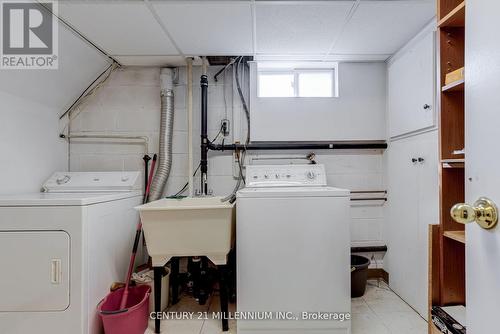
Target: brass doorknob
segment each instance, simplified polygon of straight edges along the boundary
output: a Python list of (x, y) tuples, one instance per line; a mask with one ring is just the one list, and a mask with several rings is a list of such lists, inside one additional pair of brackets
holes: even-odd
[(475, 221), (484, 229), (490, 229), (496, 226), (498, 219), (498, 210), (496, 206), (489, 198), (481, 197), (475, 202), (473, 206), (464, 203), (460, 203), (453, 206), (450, 211), (451, 216), (457, 223), (466, 224)]

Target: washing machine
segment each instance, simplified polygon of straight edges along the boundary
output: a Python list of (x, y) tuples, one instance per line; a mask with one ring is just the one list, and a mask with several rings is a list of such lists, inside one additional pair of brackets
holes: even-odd
[(124, 280), (133, 243), (138, 216), (133, 208), (142, 202), (140, 172), (56, 172), (43, 185), (44, 192), (0, 197), (0, 333), (17, 334), (35, 333), (40, 334), (93, 334), (102, 333), (102, 325), (95, 309), (99, 302), (109, 291), (111, 283)]
[(274, 334), (279, 333), (316, 334), (325, 333), (350, 334), (350, 312), (351, 308), (350, 287), (350, 191), (327, 186), (325, 169), (324, 165), (312, 164), (308, 165), (247, 165), (246, 176), (246, 187), (237, 193), (236, 249), (237, 253), (237, 326), (239, 334)]

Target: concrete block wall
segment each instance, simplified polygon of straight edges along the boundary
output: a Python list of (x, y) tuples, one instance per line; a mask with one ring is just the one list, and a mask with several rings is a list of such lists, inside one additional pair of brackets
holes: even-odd
[[(158, 141), (160, 114), (159, 68), (135, 67), (117, 69), (102, 88), (83, 105), (78, 115), (71, 124), (71, 133), (78, 133), (140, 135), (149, 137), (149, 155), (158, 151)], [(384, 190), (382, 151), (367, 150), (366, 151), (316, 152), (317, 162), (326, 164), (329, 185), (356, 190)], [(143, 170), (144, 147), (138, 144), (112, 143), (74, 139), (70, 145), (70, 170), (78, 171)], [(245, 128), (241, 116), (242, 108), (232, 83), (232, 72), (221, 75), (218, 82), (214, 82), (213, 77), (220, 67), (209, 67), (209, 137), (214, 138), (220, 127), (220, 120), (227, 117), (231, 124), (231, 133), (225, 140), (229, 142), (242, 137)], [(186, 97), (186, 69), (181, 67), (175, 87), (175, 103), (173, 161), (172, 171), (164, 194), (173, 195), (187, 182), (188, 160), (188, 143)], [(351, 232), (353, 245), (376, 245), (383, 244), (382, 226), (384, 218), (382, 205), (379, 201), (353, 205), (352, 210)], [(236, 182), (233, 176), (233, 157), (231, 152), (209, 152), (209, 185), (215, 195), (225, 195), (231, 192)], [(194, 67), (193, 122), (194, 168), (198, 166), (200, 121), (200, 98), (199, 79), (201, 72), (200, 67)], [(273, 163), (273, 157), (302, 157), (310, 152), (298, 151), (296, 152), (270, 152), (247, 155), (250, 163)], [(195, 189), (200, 186), (196, 177)], [(224, 89), (226, 93), (226, 100), (224, 103)], [(287, 160), (279, 159), (280, 164)]]

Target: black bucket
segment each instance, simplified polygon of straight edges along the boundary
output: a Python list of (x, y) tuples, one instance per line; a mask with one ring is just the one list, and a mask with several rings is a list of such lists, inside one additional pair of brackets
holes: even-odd
[(364, 295), (366, 289), (368, 270), (370, 264), (370, 260), (365, 257), (357, 255), (351, 255), (351, 297), (355, 298), (356, 297), (360, 297)]

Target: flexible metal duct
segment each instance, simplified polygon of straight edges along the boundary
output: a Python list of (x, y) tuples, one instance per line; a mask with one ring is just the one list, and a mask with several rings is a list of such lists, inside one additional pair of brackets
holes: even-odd
[(173, 132), (174, 108), (173, 77), (174, 73), (172, 68), (161, 68), (160, 73), (161, 101), (161, 109), (159, 153), (159, 158), (158, 167), (151, 185), (150, 195), (149, 197), (150, 201), (157, 200), (162, 197), (163, 191), (171, 169), (172, 161), (172, 146)]

